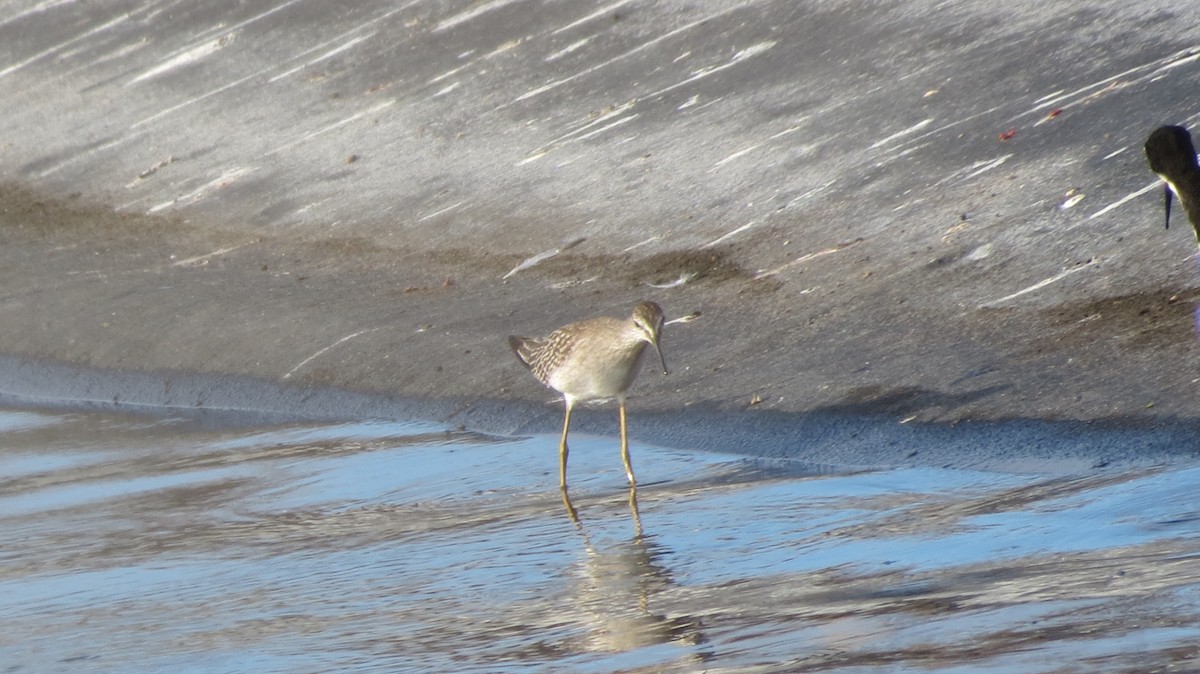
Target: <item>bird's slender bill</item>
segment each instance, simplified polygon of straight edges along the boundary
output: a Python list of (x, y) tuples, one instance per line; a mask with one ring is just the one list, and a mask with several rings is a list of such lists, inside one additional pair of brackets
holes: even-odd
[(670, 374), (669, 373), (667, 366), (665, 362), (665, 358), (661, 350), (657, 339), (656, 339), (650, 343), (655, 349), (660, 359), (660, 362), (664, 375)]

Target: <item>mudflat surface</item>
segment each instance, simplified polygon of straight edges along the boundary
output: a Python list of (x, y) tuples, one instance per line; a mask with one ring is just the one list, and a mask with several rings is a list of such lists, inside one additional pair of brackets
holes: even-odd
[(641, 298), (655, 299), (673, 318), (699, 311), (699, 319), (669, 327), (663, 347), (674, 372), (666, 378), (646, 372), (636, 385), (638, 415), (708, 410), (752, 426), (770, 414), (862, 414), (898, 423), (1041, 419), (1191, 428), (1200, 412), (1195, 314), (1200, 288), (1194, 238), (1181, 217), (1164, 233), (1160, 197), (1139, 146), (1158, 124), (1191, 122), (1200, 61), (1191, 28), (1200, 15), (1172, 4), (1096, 2), (1066, 10), (1041, 3), (719, 3), (361, 2), (346, 6), (295, 0), (273, 3), (7, 2), (0, 16), (0, 83), (13, 92), (0, 107), (0, 352), (16, 359), (147, 374), (139, 387), (97, 377), (85, 392), (67, 379), (34, 392), (9, 379), (8, 392), (191, 406), (172, 385), (186, 374), (243, 376), (288, 387), (443, 401), (442, 415), (487, 403), (491, 428), (553, 429), (559, 411), (507, 351), (506, 334), (538, 334), (596, 313), (624, 314)]

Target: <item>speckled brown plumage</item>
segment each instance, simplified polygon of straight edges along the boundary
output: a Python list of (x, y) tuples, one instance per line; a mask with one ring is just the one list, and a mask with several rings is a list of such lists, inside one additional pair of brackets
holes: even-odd
[(616, 398), (619, 405), (622, 455), (631, 487), (637, 486), (629, 459), (625, 417), (625, 392), (639, 373), (647, 344), (652, 345), (659, 356), (665, 374), (667, 370), (658, 342), (663, 320), (662, 308), (652, 302), (641, 302), (627, 320), (605, 317), (594, 318), (562, 326), (543, 339), (509, 336), (509, 343), (514, 353), (539, 381), (563, 395), (565, 404), (564, 426), (560, 444), (560, 487), (566, 488), (567, 437), (572, 409), (577, 401)]

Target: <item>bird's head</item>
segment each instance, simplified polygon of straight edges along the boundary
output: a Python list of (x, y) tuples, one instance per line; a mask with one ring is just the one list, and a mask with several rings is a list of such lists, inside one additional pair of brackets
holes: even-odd
[(659, 342), (661, 331), (664, 321), (663, 311), (659, 305), (650, 301), (643, 301), (636, 306), (631, 317), (632, 321), (644, 340), (653, 346), (659, 356), (664, 375), (669, 373)]
[(1152, 133), (1145, 143), (1144, 148), (1150, 168), (1165, 181), (1164, 196), (1165, 224), (1169, 228), (1172, 193), (1178, 189), (1177, 185), (1187, 177), (1196, 173), (1200, 168), (1197, 164), (1197, 157), (1190, 133), (1182, 126), (1161, 126)]

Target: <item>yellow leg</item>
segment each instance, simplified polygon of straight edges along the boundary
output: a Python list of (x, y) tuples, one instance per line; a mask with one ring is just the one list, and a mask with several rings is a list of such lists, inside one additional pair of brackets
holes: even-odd
[(567, 488), (566, 475), (568, 456), (569, 452), (567, 442), (567, 437), (569, 429), (572, 409), (572, 403), (566, 402), (564, 422), (559, 451), (560, 455), (560, 488), (564, 490)]
[(636, 489), (636, 483), (630, 459), (627, 436), (626, 419), (626, 409), (624, 401), (622, 399), (619, 403), (620, 437), (622, 457), (628, 479), (631, 489)]

